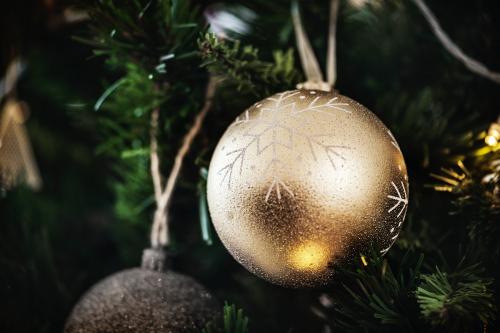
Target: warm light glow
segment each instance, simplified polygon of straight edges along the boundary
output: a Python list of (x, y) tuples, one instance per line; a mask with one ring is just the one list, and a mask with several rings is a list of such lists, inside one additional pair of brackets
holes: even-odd
[(291, 254), (291, 261), (294, 268), (301, 270), (317, 270), (325, 267), (328, 261), (328, 255), (327, 248), (317, 243), (313, 242), (308, 242), (298, 246)]
[(494, 146), (497, 145), (498, 141), (498, 140), (495, 136), (491, 135), (487, 135), (485, 139), (486, 144), (490, 146)]
[(500, 123), (492, 123), (489, 128), (486, 136), (485, 139), (486, 144), (493, 147), (497, 145), (500, 139)]
[(361, 255), (361, 260), (364, 266), (368, 266), (368, 263), (366, 257), (363, 255)]
[(442, 192), (451, 192), (453, 191), (453, 187), (444, 185), (439, 185), (441, 186), (435, 185), (437, 186), (433, 186), (434, 190)]

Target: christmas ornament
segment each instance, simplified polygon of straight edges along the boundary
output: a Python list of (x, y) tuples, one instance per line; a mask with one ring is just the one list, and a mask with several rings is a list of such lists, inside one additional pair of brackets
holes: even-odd
[(85, 294), (74, 308), (65, 326), (64, 333), (95, 333), (132, 332), (136, 333), (153, 332), (157, 333), (168, 332), (191, 332), (202, 329), (211, 320), (215, 320), (219, 311), (219, 307), (216, 301), (203, 287), (190, 277), (163, 268), (164, 252), (157, 249), (149, 249), (144, 252), (142, 267), (125, 270), (107, 277), (95, 285)]
[(208, 203), (215, 228), (222, 241), (237, 260), (252, 272), (275, 283), (290, 286), (314, 285), (328, 281), (333, 273), (335, 265), (370, 249), (371, 244), (384, 255), (396, 239), (403, 222), (408, 202), (408, 182), (406, 168), (402, 154), (392, 134), (375, 115), (358, 103), (340, 94), (313, 90), (295, 90), (277, 94), (257, 103), (244, 112), (228, 129), (218, 143), (211, 161), (208, 179)]
[(193, 125), (186, 135), (175, 159), (174, 165), (166, 182), (161, 172), (157, 138), (159, 129), (159, 107), (151, 111), (150, 134), (151, 174), (153, 181), (156, 206), (151, 234), (151, 244), (152, 248), (144, 251), (142, 267), (119, 272), (104, 279), (89, 290), (74, 308), (65, 326), (65, 333), (106, 333), (121, 332), (140, 333), (153, 332), (157, 333), (200, 332), (210, 321), (216, 326), (219, 310), (219, 306), (212, 296), (200, 285), (190, 277), (173, 272), (165, 268), (165, 253), (162, 248), (169, 245), (168, 220), (168, 210), (174, 188), (181, 169), (183, 160), (200, 128), (205, 116), (210, 109), (215, 88), (215, 80), (211, 79), (207, 86), (204, 105), (196, 117)]
[(2, 111), (0, 113), (0, 188), (4, 188), (9, 189), (23, 181), (30, 187), (35, 190), (40, 189), (42, 183), (27, 131), (25, 125), (29, 113), (27, 104), (17, 100), (15, 97), (15, 87), (18, 79), (24, 68), (22, 62), (18, 59), (14, 59), (8, 66), (5, 76), (0, 82), (0, 99), (6, 96)]
[[(294, 19), (301, 58), (309, 81), (299, 86), (306, 88), (279, 93), (256, 103), (240, 115), (228, 128), (217, 145), (210, 164), (207, 187), (208, 203), (214, 226), (221, 240), (235, 259), (251, 272), (273, 283), (289, 287), (311, 287), (323, 285), (330, 281), (337, 268), (373, 248), (384, 255), (396, 240), (405, 216), (408, 203), (408, 177), (402, 153), (393, 135), (375, 115), (356, 101), (330, 90), (335, 77), (334, 61), (329, 61), (328, 82), (324, 82), (299, 19), (295, 14)], [(334, 17), (338, 9), (333, 1), (331, 9)]]
[(13, 99), (6, 100), (3, 112), (0, 116), (0, 184), (7, 189), (13, 187), (22, 180), (29, 186), (34, 189), (39, 189), (41, 186), (41, 180), (31, 146), (27, 131), (24, 124), (27, 117), (27, 105)]

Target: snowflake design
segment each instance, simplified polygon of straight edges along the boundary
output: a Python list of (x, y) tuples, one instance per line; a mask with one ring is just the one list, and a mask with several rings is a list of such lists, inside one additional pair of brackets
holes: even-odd
[[(261, 103), (255, 105), (257, 117), (251, 118), (248, 110), (241, 116), (236, 119), (231, 126), (249, 122), (251, 126), (242, 134), (250, 140), (242, 147), (228, 152), (226, 156), (231, 157), (230, 162), (219, 170), (217, 174), (222, 175), (221, 186), (226, 182), (229, 189), (235, 172), (242, 173), (246, 155), (249, 149), (255, 147), (258, 156), (271, 149), (272, 156), (264, 172), (271, 175), (271, 181), (265, 197), (266, 203), (274, 192), (279, 201), (285, 193), (293, 198), (294, 194), (289, 186), (280, 177), (280, 168), (286, 167), (280, 158), (279, 147), (292, 151), (296, 148), (296, 143), (300, 140), (306, 143), (314, 161), (318, 160), (318, 154), (325, 154), (334, 170), (337, 166), (338, 160), (346, 160), (340, 151), (351, 148), (341, 145), (332, 145), (324, 143), (323, 138), (332, 137), (331, 134), (312, 135), (303, 130), (303, 126), (312, 126), (308, 117), (303, 116), (308, 113), (314, 113), (331, 115), (331, 111), (350, 113), (349, 109), (343, 108), (349, 104), (339, 102), (337, 97), (333, 97), (325, 103), (318, 103), (320, 96), (315, 96), (306, 108), (297, 108), (296, 99), (290, 99), (300, 93), (299, 100), (306, 99), (305, 93), (316, 95), (317, 91), (287, 91), (265, 99), (271, 102), (271, 106), (265, 106)], [(294, 125), (285, 125), (283, 121), (284, 117), (292, 117), (300, 121), (292, 122)], [(284, 138), (278, 135), (278, 132), (285, 133)]]
[(390, 130), (387, 130), (387, 132), (391, 139), (391, 143), (400, 153), (401, 151), (401, 150), (394, 136)]
[(397, 196), (389, 195), (387, 196), (388, 198), (396, 201), (394, 205), (388, 211), (388, 213), (390, 213), (397, 208), (402, 204), (398, 213), (397, 217), (401, 217), (400, 216), (406, 208), (408, 203), (408, 201), (406, 191), (403, 183), (401, 180), (401, 186), (402, 190), (401, 193), (395, 183), (391, 181), (391, 183), (397, 194)]
[(405, 187), (402, 181), (400, 182), (401, 188), (401, 192), (397, 185), (391, 180), (391, 185), (395, 191), (395, 195), (387, 195), (387, 199), (388, 198), (395, 201), (394, 202), (393, 206), (386, 212), (390, 213), (399, 208), (397, 216), (398, 219), (403, 213), (403, 217), (399, 222), (397, 226), (390, 229), (391, 241), (390, 245), (386, 248), (380, 251), (382, 255), (386, 253), (390, 248), (399, 235), (399, 230), (404, 220), (404, 212), (406, 211), (408, 204), (408, 199)]

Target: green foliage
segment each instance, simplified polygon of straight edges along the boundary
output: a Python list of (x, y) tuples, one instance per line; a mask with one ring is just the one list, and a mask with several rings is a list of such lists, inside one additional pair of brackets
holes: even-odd
[(196, 84), (205, 80), (206, 74), (200, 70), (196, 39), (203, 27), (199, 10), (188, 1), (166, 0), (137, 0), (119, 4), (112, 0), (93, 1), (87, 8), (92, 20), (89, 30), (89, 37), (78, 39), (93, 47), (95, 56), (103, 56), (115, 76), (119, 74), (119, 79), (109, 86), (95, 104), (101, 139), (97, 152), (114, 158), (115, 174), (112, 183), (116, 196), (115, 213), (121, 224), (116, 225), (114, 238), (118, 243), (122, 253), (128, 262), (134, 262), (145, 242), (153, 207), (152, 189), (149, 168), (150, 117), (153, 110), (158, 109), (160, 113), (158, 128), (158, 142), (170, 142), (159, 147), (162, 171), (166, 175), (173, 160), (174, 152), (193, 114), (202, 102), (203, 86)]
[[(410, 205), (402, 233), (385, 260), (375, 256), (367, 261), (368, 265), (346, 269), (332, 285), (320, 290), (288, 290), (271, 285), (249, 274), (231, 258), (214, 233), (211, 238), (204, 182), (198, 175), (200, 165), (207, 166), (210, 152), (232, 119), (259, 98), (290, 88), (303, 79), (293, 50), (295, 45), (289, 12), (290, 0), (243, 0), (231, 5), (256, 12), (250, 31), (233, 40), (219, 39), (207, 31), (203, 12), (216, 1), (146, 0), (88, 0), (85, 10), (91, 17), (76, 28), (88, 31), (81, 40), (92, 47), (94, 56), (87, 62), (88, 52), (75, 42), (61, 47), (75, 30), (63, 26), (60, 31), (30, 25), (46, 16), (37, 7), (35, 18), (23, 4), (20, 18), (7, 18), (19, 25), (4, 29), (10, 39), (20, 31), (43, 37), (43, 45), (26, 45), (21, 51), (7, 45), (5, 54), (22, 53), (29, 66), (20, 82), (19, 97), (29, 103), (33, 112), (27, 126), (46, 186), (38, 195), (19, 188), (0, 200), (0, 285), (1, 311), (0, 332), (60, 332), (68, 312), (85, 289), (104, 276), (125, 266), (137, 265), (142, 248), (146, 245), (154, 201), (149, 169), (150, 114), (155, 108), (160, 110), (158, 141), (163, 175), (168, 173), (183, 136), (203, 102), (205, 87), (210, 73), (221, 78), (216, 98), (183, 169), (172, 205), (171, 219), (176, 253), (175, 269), (196, 277), (219, 297), (241, 305), (253, 316), (252, 329), (261, 332), (482, 332), (484, 322), (488, 332), (498, 332), (498, 299), (492, 293), (500, 291), (499, 151), (485, 150), (481, 133), (498, 114), (500, 100), (497, 86), (471, 73), (444, 51), (412, 3), (398, 0), (372, 1), (358, 8), (352, 1), (341, 1), (338, 32), (338, 90), (369, 107), (395, 135), (406, 159), (411, 184)], [(444, 2), (428, 2), (449, 35), (466, 51), (492, 68), (498, 68), (498, 17), (494, 1), (459, 1), (452, 6)], [(327, 2), (302, 1), (304, 23), (322, 67), (326, 52)], [(222, 323), (208, 327), (204, 332), (247, 333), (248, 320), (242, 311), (226, 304)], [(457, 247), (474, 248), (481, 264), (463, 264), (452, 270), (449, 265), (457, 256)], [(424, 186), (429, 182), (429, 174), (443, 167), (438, 188), (446, 185), (446, 193), (438, 193)], [(195, 208), (198, 203), (203, 234), (201, 238)], [(411, 252), (405, 255), (406, 249), (425, 253), (425, 260)], [(73, 122), (64, 114), (71, 103)], [(105, 59), (107, 71), (98, 66)], [(194, 159), (207, 161), (195, 166)], [(465, 170), (456, 165), (462, 160)]]
[(224, 324), (224, 333), (248, 333), (248, 317), (245, 316), (242, 309), (236, 310), (236, 306), (234, 304), (230, 305), (226, 303), (224, 307), (224, 316), (223, 320)]
[(229, 81), (229, 83), (236, 85), (237, 90), (250, 92), (257, 96), (264, 97), (274, 92), (291, 88), (297, 83), (301, 77), (294, 62), (293, 49), (284, 52), (280, 50), (273, 51), (273, 62), (264, 61), (259, 59), (258, 49), (250, 45), (242, 46), (239, 40), (233, 41), (221, 40), (211, 33), (206, 33), (198, 42), (202, 57), (204, 61), (203, 65), (207, 67), (213, 73)]
[(161, 95), (141, 67), (133, 63), (128, 63), (126, 75), (115, 84), (115, 89), (109, 93), (109, 87), (105, 94), (106, 98), (101, 97), (96, 106), (99, 117), (99, 130), (103, 138), (103, 143), (101, 143), (97, 150), (98, 153), (105, 153), (118, 158), (131, 158), (143, 155), (149, 154), (149, 150), (144, 151), (144, 148), (148, 146), (149, 138), (149, 116), (151, 111), (155, 108), (159, 107), (166, 97)]
[(398, 332), (404, 330), (414, 331), (420, 326), (416, 320), (418, 316), (418, 309), (413, 293), (417, 286), (423, 259), (422, 255), (416, 257), (408, 252), (402, 260), (398, 262), (394, 272), (388, 261), (374, 255), (369, 259), (365, 258), (366, 264), (355, 269), (344, 271), (343, 282), (331, 292), (332, 307), (323, 309), (328, 313), (327, 320), (335, 329), (345, 332), (352, 332), (362, 327), (365, 332)]
[(493, 303), (492, 279), (483, 277), (483, 269), (477, 264), (464, 268), (451, 274), (443, 273), (437, 266), (434, 273), (421, 275), (422, 282), (417, 289), (416, 295), (423, 317), (434, 326), (445, 325), (452, 325), (464, 331), (471, 322), (478, 321), (485, 323), (492, 319), (495, 313), (495, 307)]
[(203, 241), (208, 245), (213, 245), (213, 239), (211, 229), (211, 223), (208, 206), (207, 195), (207, 182), (208, 172), (207, 168), (200, 168), (200, 179), (198, 183), (198, 189), (199, 203), (198, 205), (199, 209), (199, 213), (200, 225)]
[(223, 309), (223, 328), (217, 328), (217, 324), (212, 322), (207, 325), (205, 329), (202, 330), (202, 333), (248, 333), (248, 324), (249, 320), (247, 316), (245, 316), (242, 309), (237, 309), (235, 305), (233, 304), (230, 305), (226, 302)]
[(111, 64), (120, 67), (132, 61), (142, 64), (151, 74), (158, 75), (167, 73), (175, 66), (169, 66), (172, 59), (179, 60), (190, 58), (195, 55), (195, 37), (199, 32), (200, 13), (189, 1), (167, 0), (137, 0), (117, 3), (113, 0), (105, 0), (103, 1), (95, 1), (87, 7), (93, 23), (90, 28), (90, 38), (78, 38), (94, 48), (94, 55), (106, 56)]
[(115, 169), (117, 177), (111, 181), (115, 196), (114, 210), (118, 223), (113, 224), (113, 237), (116, 243), (121, 245), (118, 249), (124, 261), (132, 264), (140, 261), (140, 256), (145, 246), (149, 229), (149, 224), (144, 222), (150, 221), (150, 212), (154, 205), (154, 200), (152, 184), (149, 172), (149, 157), (138, 156), (136, 157), (128, 158), (118, 164)]

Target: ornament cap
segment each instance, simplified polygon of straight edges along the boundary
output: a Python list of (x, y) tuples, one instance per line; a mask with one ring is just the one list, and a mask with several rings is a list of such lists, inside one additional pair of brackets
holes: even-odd
[(158, 247), (148, 248), (143, 251), (141, 268), (161, 272), (165, 272), (170, 265), (170, 261), (167, 252), (163, 248)]
[(303, 82), (296, 85), (297, 90), (298, 89), (315, 90), (320, 90), (322, 91), (329, 92), (333, 91), (333, 86), (328, 83), (324, 81), (308, 81), (310, 80)]

